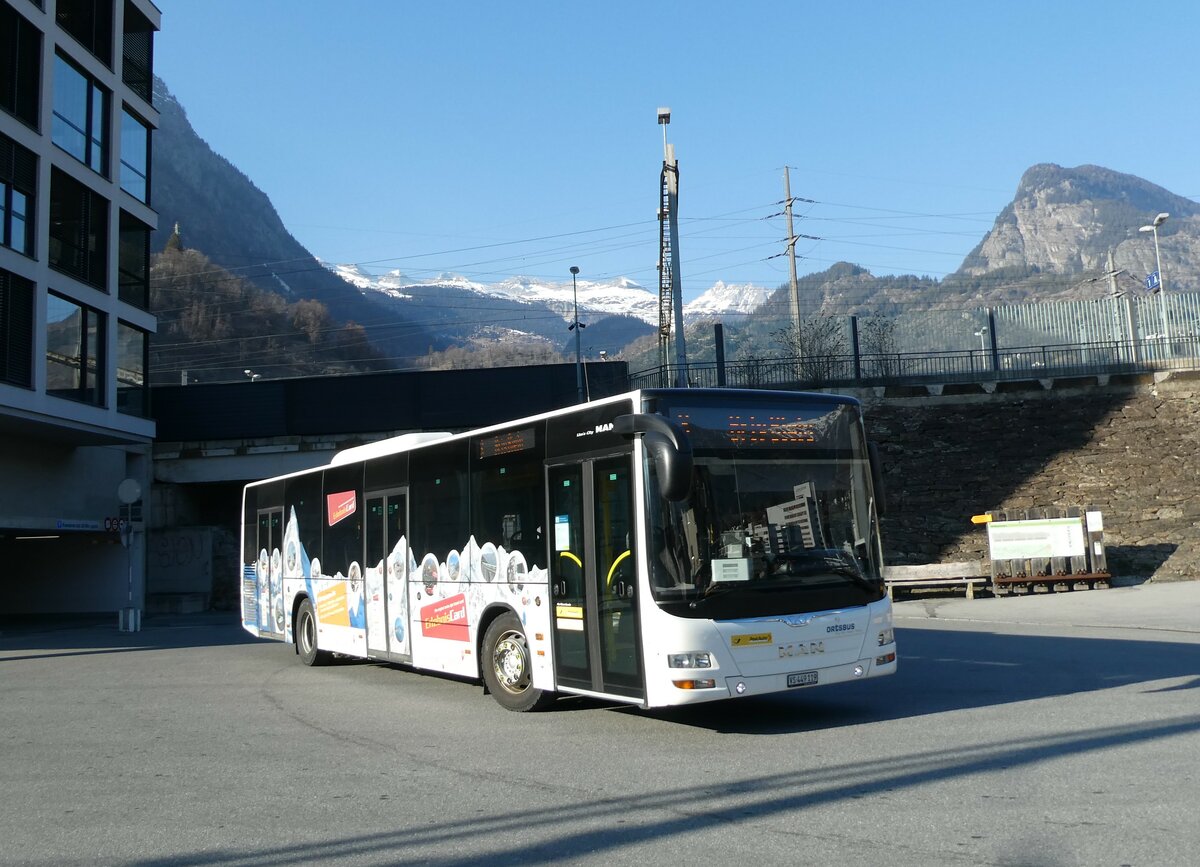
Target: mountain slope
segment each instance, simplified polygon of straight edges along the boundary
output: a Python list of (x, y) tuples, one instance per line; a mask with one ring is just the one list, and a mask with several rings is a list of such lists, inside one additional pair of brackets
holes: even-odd
[(425, 330), (408, 322), (403, 310), (366, 295), (329, 272), (287, 231), (267, 196), (230, 162), (213, 151), (193, 130), (182, 107), (159, 78), (154, 79), (154, 103), (160, 112), (160, 124), (155, 136), (153, 154), (153, 206), (159, 215), (159, 228), (151, 240), (153, 251), (163, 251), (177, 224), (185, 247), (201, 251), (209, 260), (267, 291), (281, 294), (287, 300), (314, 299), (323, 303), (337, 322), (357, 322), (366, 328), (370, 340), (391, 356), (422, 355), (433, 341)]
[(1200, 205), (1135, 176), (1089, 165), (1069, 169), (1047, 163), (1031, 167), (1021, 178), (1014, 199), (997, 218), (994, 228), (966, 258), (956, 277), (981, 276), (1004, 268), (1029, 273), (1082, 274), (1106, 269), (1108, 252), (1112, 249), (1117, 265), (1141, 276), (1155, 269), (1153, 239), (1137, 229), (1152, 222), (1157, 213), (1168, 212), (1171, 216), (1159, 229), (1160, 252), (1168, 275), (1175, 273), (1174, 289), (1197, 288), (1195, 275), (1200, 268)]

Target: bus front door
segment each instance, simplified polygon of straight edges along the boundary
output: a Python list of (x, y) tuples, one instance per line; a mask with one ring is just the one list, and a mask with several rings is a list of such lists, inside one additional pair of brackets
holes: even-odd
[(407, 597), (407, 580), (410, 555), (407, 548), (407, 491), (402, 488), (386, 491), (368, 492), (366, 499), (367, 511), (365, 537), (367, 647), (370, 654), (407, 662), (411, 659)]
[(635, 529), (630, 458), (628, 454), (550, 466), (547, 477), (552, 530), (551, 580), (556, 678), (559, 685), (600, 693), (637, 698), (644, 696), (636, 591), (636, 574), (633, 544)]

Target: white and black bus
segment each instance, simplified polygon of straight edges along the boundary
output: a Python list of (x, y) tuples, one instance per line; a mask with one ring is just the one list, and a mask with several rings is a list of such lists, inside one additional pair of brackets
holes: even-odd
[(562, 694), (588, 695), (655, 708), (891, 675), (897, 668), (891, 607), (882, 579), (875, 478), (858, 402), (849, 397), (776, 391), (646, 389), (463, 434), (411, 434), (344, 450), (326, 466), (247, 485), (243, 503), (243, 627), (256, 636), (290, 642), (306, 665), (318, 664), (337, 654), (403, 663), (416, 669), (479, 678), (503, 707), (530, 710)]

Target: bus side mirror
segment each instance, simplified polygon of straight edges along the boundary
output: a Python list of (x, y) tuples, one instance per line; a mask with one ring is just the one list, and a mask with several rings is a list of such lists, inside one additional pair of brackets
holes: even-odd
[(884, 485), (882, 463), (877, 443), (871, 441), (867, 443), (872, 482), (875, 497), (875, 506), (877, 515), (882, 518), (886, 513), (886, 490)]
[(614, 431), (626, 436), (642, 435), (644, 445), (652, 457), (660, 484), (661, 495), (667, 500), (677, 502), (686, 499), (690, 493), (692, 481), (693, 459), (690, 443), (685, 432), (677, 423), (656, 414), (639, 413), (619, 416), (614, 421)]

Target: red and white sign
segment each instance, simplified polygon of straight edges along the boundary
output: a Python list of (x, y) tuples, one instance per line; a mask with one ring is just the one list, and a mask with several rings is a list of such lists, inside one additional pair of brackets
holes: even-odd
[(423, 606), (420, 611), (420, 617), (422, 624), (422, 634), (427, 637), (466, 642), (470, 640), (465, 595), (460, 594)]
[(333, 526), (356, 512), (356, 492), (352, 490), (345, 492), (327, 495), (327, 506), (328, 526)]

